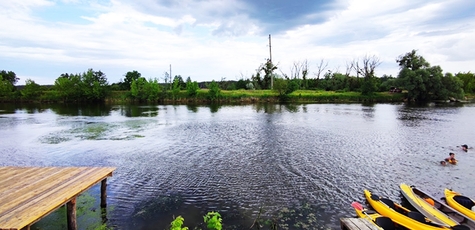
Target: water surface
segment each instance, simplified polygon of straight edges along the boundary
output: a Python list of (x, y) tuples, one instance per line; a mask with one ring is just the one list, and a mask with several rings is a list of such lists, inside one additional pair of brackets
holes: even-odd
[[(438, 197), (442, 197), (444, 187), (450, 188), (475, 198), (475, 150), (461, 151), (456, 147), (463, 144), (474, 145), (475, 107), (471, 104), (431, 104), (423, 106), (413, 106), (402, 104), (313, 104), (279, 105), (203, 106), (169, 105), (105, 105), (83, 106), (48, 105), (18, 105), (0, 104), (0, 166), (113, 166), (118, 168), (108, 182), (109, 225), (117, 229), (166, 229), (174, 216), (183, 215), (188, 226), (193, 226), (207, 211), (218, 211), (224, 215), (224, 224), (249, 228), (261, 209), (264, 216), (275, 217), (289, 210), (303, 210), (310, 229), (339, 229), (339, 218), (355, 216), (351, 205), (352, 200), (364, 203), (363, 189), (370, 189), (374, 193), (400, 201), (398, 185), (402, 183), (414, 184)], [(437, 164), (452, 151), (456, 153), (459, 165), (443, 167)], [(99, 197), (96, 185), (90, 192), (92, 196)]]

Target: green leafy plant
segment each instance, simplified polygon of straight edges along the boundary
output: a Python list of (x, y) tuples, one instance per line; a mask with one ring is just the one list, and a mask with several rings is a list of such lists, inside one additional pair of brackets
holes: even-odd
[(170, 230), (188, 230), (188, 227), (182, 227), (182, 226), (184, 222), (184, 218), (180, 216), (179, 216), (175, 218), (176, 219), (172, 221), (171, 224)]
[(221, 215), (217, 212), (208, 212), (207, 215), (204, 216), (204, 221), (207, 225), (207, 228), (213, 230), (221, 230), (222, 228), (222, 223), (221, 225), (222, 220)]
[[(221, 215), (217, 212), (208, 212), (204, 217), (203, 215), (204, 221), (204, 222), (207, 226), (207, 229), (214, 230), (222, 230), (222, 220)], [(178, 216), (171, 222), (170, 227), (171, 225), (170, 230), (187, 230), (190, 228), (186, 227), (183, 227), (184, 222), (184, 218), (182, 216)]]

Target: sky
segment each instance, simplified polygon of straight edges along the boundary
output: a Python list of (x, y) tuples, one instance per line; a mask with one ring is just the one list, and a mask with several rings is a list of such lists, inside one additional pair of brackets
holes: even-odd
[(23, 85), (28, 78), (41, 85), (52, 84), (63, 73), (82, 73), (91, 68), (105, 73), (110, 84), (120, 82), (127, 72), (135, 70), (148, 79), (157, 79), (163, 83), (165, 74), (171, 70), (172, 76), (180, 75), (193, 81), (212, 81), (250, 79), (260, 65), (272, 56), (272, 62), (278, 66), (277, 74), (292, 76), (295, 66), (307, 62), (310, 78), (316, 77), (320, 63), (328, 64), (324, 71), (345, 73), (348, 64), (355, 60), (361, 61), (364, 57), (376, 57), (381, 63), (376, 69), (376, 76), (391, 75), (396, 78), (399, 71), (396, 59), (414, 49), (433, 66), (440, 65), (445, 73), (475, 72), (475, 1), (470, 0), (247, 0), (57, 0), (0, 0), (0, 70), (13, 71), (20, 79), (16, 85)]

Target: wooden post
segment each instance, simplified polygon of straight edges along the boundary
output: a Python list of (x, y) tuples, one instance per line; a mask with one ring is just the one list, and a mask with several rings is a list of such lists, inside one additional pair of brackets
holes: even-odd
[(101, 212), (102, 222), (104, 225), (107, 221), (107, 209), (106, 211), (107, 203), (107, 195), (106, 191), (107, 185), (107, 178), (106, 178), (101, 181)]
[(76, 196), (67, 203), (67, 218), (68, 230), (77, 230), (76, 211)]
[(106, 187), (107, 189), (107, 178), (106, 178), (101, 181), (101, 208), (106, 208), (107, 204), (106, 197), (107, 199)]

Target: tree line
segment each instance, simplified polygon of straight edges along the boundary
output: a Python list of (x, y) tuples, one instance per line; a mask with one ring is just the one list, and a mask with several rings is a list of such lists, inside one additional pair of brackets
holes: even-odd
[(376, 56), (366, 56), (359, 60), (354, 60), (347, 64), (345, 72), (326, 70), (328, 64), (322, 60), (319, 64), (313, 78), (309, 77), (309, 70), (307, 61), (294, 63), (289, 74), (276, 72), (281, 69), (269, 60), (258, 67), (255, 74), (247, 79), (243, 77), (236, 81), (228, 81), (224, 80), (198, 83), (189, 77), (184, 81), (180, 74), (171, 79), (167, 72), (162, 83), (156, 78), (147, 79), (135, 70), (127, 72), (118, 83), (109, 84), (105, 73), (91, 69), (81, 73), (73, 74), (63, 73), (55, 81), (53, 87), (42, 86), (29, 79), (25, 80), (25, 85), (21, 87), (15, 86), (19, 79), (13, 71), (0, 70), (0, 99), (7, 101), (62, 101), (66, 102), (103, 101), (117, 91), (125, 92), (125, 100), (157, 102), (167, 100), (194, 99), (202, 89), (206, 88), (206, 100), (219, 100), (221, 90), (265, 90), (272, 89), (283, 99), (289, 94), (297, 90), (321, 90), (341, 92), (359, 92), (363, 95), (372, 95), (377, 92), (385, 92), (395, 87), (407, 91), (406, 99), (416, 101), (445, 100), (449, 98), (463, 99), (465, 93), (475, 93), (475, 75), (471, 73), (443, 73), (441, 66), (431, 66), (415, 49), (395, 59), (400, 69), (397, 77), (384, 75), (380, 77), (375, 76), (375, 69), (379, 66), (380, 62)]

